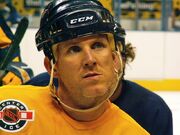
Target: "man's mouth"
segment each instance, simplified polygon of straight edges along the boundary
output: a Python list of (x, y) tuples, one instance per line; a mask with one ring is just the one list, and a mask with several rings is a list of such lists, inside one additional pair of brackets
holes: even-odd
[(100, 74), (99, 73), (91, 72), (90, 73), (86, 73), (83, 77), (83, 78), (87, 78), (99, 76)]

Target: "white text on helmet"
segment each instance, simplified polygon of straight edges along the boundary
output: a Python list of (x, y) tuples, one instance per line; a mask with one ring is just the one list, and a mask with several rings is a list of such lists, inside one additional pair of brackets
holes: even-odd
[(93, 20), (93, 17), (95, 16), (87, 16), (83, 17), (77, 18), (70, 20), (70, 24), (74, 24), (88, 21)]

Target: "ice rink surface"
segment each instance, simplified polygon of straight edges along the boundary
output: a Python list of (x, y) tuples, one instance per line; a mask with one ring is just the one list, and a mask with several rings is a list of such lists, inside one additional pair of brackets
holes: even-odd
[(172, 112), (173, 116), (173, 133), (174, 131), (173, 135), (180, 135), (180, 91), (155, 91), (155, 93), (156, 93), (162, 97), (168, 105), (170, 108)]

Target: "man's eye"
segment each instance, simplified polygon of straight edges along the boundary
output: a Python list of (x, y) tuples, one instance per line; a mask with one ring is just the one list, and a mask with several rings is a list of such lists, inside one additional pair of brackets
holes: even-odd
[(73, 46), (69, 48), (68, 51), (70, 53), (76, 53), (81, 51), (81, 48), (78, 46)]
[(96, 49), (105, 48), (105, 45), (103, 43), (97, 42), (95, 43), (91, 46), (92, 49)]

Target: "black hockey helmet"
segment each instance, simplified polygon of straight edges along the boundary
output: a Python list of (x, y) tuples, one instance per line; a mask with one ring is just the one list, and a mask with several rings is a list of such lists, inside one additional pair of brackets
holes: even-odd
[(103, 7), (101, 3), (96, 0), (54, 0), (47, 5), (43, 12), (40, 24), (40, 28), (38, 32), (36, 34), (36, 43), (38, 50), (43, 50), (45, 54), (50, 60), (55, 58), (54, 57), (52, 51), (52, 45), (56, 44), (57, 43), (65, 41), (79, 37), (84, 36), (95, 34), (104, 33), (110, 33), (114, 34), (114, 29), (115, 25), (113, 17), (108, 10)]
[(125, 46), (125, 39), (126, 33), (124, 28), (121, 28), (123, 27), (119, 24), (121, 23), (115, 22), (114, 32), (114, 36), (115, 42), (117, 45), (119, 41), (120, 43), (121, 41), (122, 47), (121, 53), (124, 57), (126, 49)]

